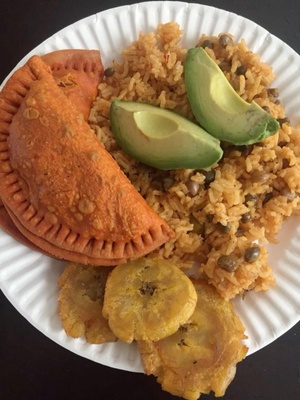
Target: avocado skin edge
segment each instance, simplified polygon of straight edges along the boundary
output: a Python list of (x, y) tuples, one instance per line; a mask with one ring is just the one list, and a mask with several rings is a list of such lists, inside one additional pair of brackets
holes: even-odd
[[(135, 159), (145, 164), (155, 168), (164, 170), (177, 169), (200, 169), (210, 167), (219, 161), (223, 154), (219, 140), (210, 135), (198, 125), (178, 114), (170, 110), (164, 109), (148, 104), (131, 101), (124, 101), (116, 99), (112, 102), (110, 109), (110, 117), (112, 132), (117, 142), (123, 151)], [(180, 137), (181, 143), (175, 143), (174, 140), (165, 143), (166, 148), (161, 144), (162, 140), (158, 138), (156, 144), (151, 147), (149, 139), (136, 125), (134, 119), (134, 113), (140, 111), (153, 112), (154, 115), (160, 114), (171, 120), (174, 119), (181, 128), (180, 122), (201, 133), (196, 141), (196, 145), (194, 145), (196, 134), (192, 134), (187, 131), (180, 129)], [(192, 145), (187, 146), (193, 154), (184, 154), (186, 140), (183, 135), (192, 136), (194, 141)], [(141, 139), (142, 146), (138, 146), (134, 141), (135, 134), (140, 142)], [(152, 142), (156, 140), (151, 138)], [(176, 148), (176, 153), (173, 149)]]
[[(187, 96), (196, 119), (200, 125), (216, 138), (236, 145), (251, 144), (258, 142), (277, 133), (280, 125), (276, 119), (264, 110), (255, 102), (249, 103), (242, 99), (234, 90), (215, 61), (209, 56), (203, 48), (192, 48), (188, 50), (185, 62), (185, 83), (187, 91)], [(223, 98), (214, 98), (213, 93), (217, 83), (222, 86), (222, 94)], [(227, 112), (226, 108), (229, 108), (231, 112)], [(236, 112), (231, 111), (236, 107)]]

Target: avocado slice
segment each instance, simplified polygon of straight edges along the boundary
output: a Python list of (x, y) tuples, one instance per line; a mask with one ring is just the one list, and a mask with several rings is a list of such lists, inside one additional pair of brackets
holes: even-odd
[(212, 58), (208, 55), (204, 49), (200, 48), (192, 48), (188, 50), (185, 62), (185, 82), (188, 98), (193, 112), (199, 124), (212, 135), (221, 140), (238, 145), (255, 143), (275, 134), (279, 128), (279, 124), (276, 119), (254, 102), (250, 103), (243, 100), (234, 90), (219, 67)]
[(110, 118), (112, 131), (117, 142), (125, 152), (137, 160), (148, 165), (162, 170), (187, 168), (198, 169), (209, 167), (216, 163), (222, 156), (223, 152), (220, 146), (220, 142), (196, 124), (174, 112), (151, 105), (138, 102), (116, 100), (112, 102), (110, 109)]

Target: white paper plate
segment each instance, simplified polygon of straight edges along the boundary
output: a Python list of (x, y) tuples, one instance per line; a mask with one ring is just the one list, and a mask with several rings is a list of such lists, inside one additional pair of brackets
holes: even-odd
[[(244, 18), (225, 11), (202, 5), (168, 1), (162, 2), (143, 3), (111, 9), (86, 18), (62, 30), (44, 42), (27, 55), (16, 67), (20, 66), (31, 54), (41, 54), (63, 48), (99, 48), (105, 65), (109, 65), (111, 60), (118, 57), (123, 47), (137, 38), (140, 31), (147, 32), (155, 29), (159, 23), (173, 21), (178, 22), (184, 31), (183, 46), (194, 46), (201, 33), (214, 34), (229, 32), (233, 34), (237, 40), (244, 38), (251, 50), (260, 54), (263, 60), (273, 66), (275, 72), (278, 77), (273, 85), (279, 88), (282, 101), (292, 122), (300, 121), (300, 80), (299, 76), (300, 58), (291, 48), (259, 26)], [(96, 345), (89, 345), (82, 339), (73, 340), (67, 337), (62, 329), (57, 312), (57, 281), (64, 263), (55, 261), (25, 247), (0, 230), (0, 282), (2, 291), (18, 311), (34, 326), (51, 339), (72, 352), (107, 366), (130, 371), (143, 372), (139, 355), (135, 345), (128, 345), (120, 342), (112, 344)], [(274, 270), (277, 286), (266, 293), (249, 293), (244, 300), (240, 299), (235, 300), (234, 304), (239, 315), (246, 327), (248, 338), (249, 354), (253, 353), (275, 340), (300, 320), (300, 219), (295, 217), (285, 224), (280, 236), (280, 244), (270, 247), (270, 263)]]

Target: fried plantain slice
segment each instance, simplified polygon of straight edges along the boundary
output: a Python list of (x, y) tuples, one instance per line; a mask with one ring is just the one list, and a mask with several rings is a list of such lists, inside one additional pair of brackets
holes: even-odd
[(73, 263), (68, 263), (58, 281), (60, 291), (58, 301), (59, 315), (64, 329), (67, 335), (73, 338), (85, 337), (88, 343), (97, 344), (108, 342), (114, 342), (118, 339), (109, 328), (107, 320), (103, 317), (102, 312), (105, 285), (108, 275), (113, 268), (89, 266)]
[(212, 390), (217, 397), (223, 396), (228, 386), (234, 377), (236, 370), (236, 364), (246, 356), (247, 348), (242, 342), (245, 337), (245, 328), (235, 312), (231, 303), (225, 300), (211, 287), (207, 283), (200, 281), (195, 281), (194, 283), (198, 298), (196, 309), (190, 319), (178, 329), (176, 333), (166, 338), (156, 342), (146, 341), (138, 341), (138, 347), (141, 354), (143, 366), (146, 374), (154, 374), (164, 390), (172, 394), (190, 400), (197, 400), (201, 394), (207, 394)]
[(158, 340), (174, 333), (180, 325), (185, 323), (194, 311), (197, 300), (196, 292), (191, 281), (175, 264), (165, 260), (157, 259), (142, 258), (116, 267), (111, 273), (107, 281), (104, 299), (103, 314), (108, 320), (109, 326), (119, 339), (129, 343), (135, 340)]

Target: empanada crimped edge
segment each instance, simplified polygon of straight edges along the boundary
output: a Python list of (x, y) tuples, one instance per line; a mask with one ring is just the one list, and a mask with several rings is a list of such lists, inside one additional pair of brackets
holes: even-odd
[(89, 126), (79, 114), (75, 106), (57, 86), (49, 68), (38, 56), (34, 56), (9, 79), (0, 95), (0, 181), (1, 197), (14, 220), (19, 222), (19, 228), (25, 227), (23, 234), (30, 232), (31, 240), (35, 237), (42, 239), (41, 245), (47, 247), (47, 243), (51, 244), (51, 254), (61, 259), (60, 249), (69, 253), (70, 261), (83, 262), (77, 258), (79, 254), (87, 256), (92, 264), (111, 265), (111, 260), (135, 258), (147, 253), (165, 242), (174, 233), (163, 219), (158, 216), (135, 189), (114, 160), (98, 140)]

